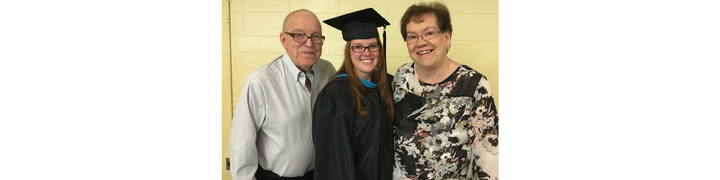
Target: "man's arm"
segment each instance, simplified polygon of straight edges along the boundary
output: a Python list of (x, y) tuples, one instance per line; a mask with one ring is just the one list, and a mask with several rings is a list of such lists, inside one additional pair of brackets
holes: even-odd
[(233, 119), (231, 132), (229, 142), (229, 151), (231, 167), (230, 171), (234, 180), (255, 180), (254, 176), (258, 166), (258, 154), (256, 146), (257, 132), (263, 124), (265, 119), (266, 109), (265, 102), (266, 102), (264, 90), (262, 82), (258, 79), (251, 76), (246, 81), (238, 101)]

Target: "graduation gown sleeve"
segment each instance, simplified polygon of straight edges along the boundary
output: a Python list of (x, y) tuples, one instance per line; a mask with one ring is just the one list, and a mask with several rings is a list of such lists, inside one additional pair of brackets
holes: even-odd
[(332, 179), (355, 180), (356, 176), (353, 149), (351, 138), (356, 112), (352, 104), (352, 94), (348, 85), (347, 81), (333, 81), (326, 86), (317, 98), (313, 112), (313, 141), (315, 148), (315, 179)]

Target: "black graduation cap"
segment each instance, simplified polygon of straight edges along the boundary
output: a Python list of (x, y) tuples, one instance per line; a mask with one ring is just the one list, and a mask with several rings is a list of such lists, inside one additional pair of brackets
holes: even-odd
[[(383, 27), (391, 24), (377, 12), (372, 8), (365, 9), (353, 12), (322, 21), (325, 23), (333, 27), (342, 31), (343, 39), (346, 41), (350, 41), (356, 39), (368, 39), (376, 37), (379, 37), (377, 30), (377, 27)], [(385, 35), (383, 35), (383, 39), (385, 39)]]
[(355, 39), (368, 39), (378, 37), (377, 27), (383, 27), (383, 51), (387, 54), (386, 47), (387, 49), (386, 39), (385, 26), (390, 24), (386, 19), (382, 17), (379, 13), (372, 8), (367, 8), (362, 10), (361, 10), (342, 15), (323, 21), (325, 23), (333, 27), (342, 31), (343, 39), (348, 42)]

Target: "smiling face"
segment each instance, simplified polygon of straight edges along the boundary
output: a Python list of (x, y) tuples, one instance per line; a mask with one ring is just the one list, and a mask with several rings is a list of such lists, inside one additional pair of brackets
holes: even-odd
[[(417, 41), (414, 43), (406, 43), (409, 55), (414, 62), (419, 66), (427, 68), (438, 68), (444, 61), (449, 60), (447, 53), (448, 48), (451, 44), (451, 33), (447, 31), (445, 32), (437, 32), (441, 29), (438, 26), (436, 17), (432, 14), (421, 15), (423, 21), (421, 22), (410, 21), (406, 26), (407, 36), (417, 36)], [(439, 34), (432, 39), (428, 39), (424, 36), (430, 33), (437, 33)]]
[(304, 34), (308, 36), (318, 35), (322, 34), (321, 26), (317, 17), (312, 13), (308, 11), (297, 11), (288, 15), (285, 20), (283, 27), (283, 31), (285, 31), (280, 33), (280, 40), (288, 55), (295, 65), (303, 71), (309, 70), (319, 59), (322, 53), (322, 44), (316, 44), (312, 42), (311, 38), (309, 38), (304, 42), (298, 42), (293, 39), (293, 37), (285, 33), (284, 32), (298, 34)]
[[(380, 50), (373, 52), (370, 51), (370, 48), (375, 47), (379, 48), (380, 46), (376, 38), (369, 39), (357, 39), (350, 41), (350, 45), (348, 50), (350, 54), (352, 63), (354, 67), (355, 73), (357, 76), (366, 80), (371, 81), (372, 76), (372, 72), (378, 64), (380, 60)], [(363, 52), (360, 53), (352, 51), (353, 47), (359, 48), (363, 47)], [(369, 48), (364, 48), (365, 47), (371, 47)]]

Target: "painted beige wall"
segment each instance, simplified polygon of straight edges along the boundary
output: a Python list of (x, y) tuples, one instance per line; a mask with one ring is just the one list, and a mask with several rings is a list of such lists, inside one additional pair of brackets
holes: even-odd
[[(222, 176), (224, 180), (231, 180), (229, 172), (225, 170), (225, 159), (228, 155), (227, 144), (233, 112), (244, 81), (250, 73), (260, 66), (283, 54), (284, 50), (279, 40), (279, 34), (282, 29), (282, 22), (287, 13), (297, 9), (305, 8), (315, 12), (321, 21), (343, 14), (362, 9), (372, 7), (392, 23), (387, 28), (387, 54), (388, 72), (393, 74), (400, 65), (412, 61), (409, 57), (400, 33), (399, 20), (408, 6), (421, 1), (413, 0), (365, 0), (361, 1), (353, 0), (223, 0), (223, 70), (222, 163)], [(487, 76), (490, 82), (494, 98), (499, 110), (498, 67), (498, 0), (449, 0), (444, 1), (450, 10), (453, 27), (452, 46), (448, 56), (459, 63), (465, 64)], [(339, 31), (323, 23), (323, 33), (326, 37), (322, 58), (331, 61), (337, 69), (342, 63), (344, 42)], [(229, 16), (229, 24), (225, 22)]]
[(221, 159), (222, 175), (223, 179), (231, 180), (231, 178), (225, 166), (225, 157), (228, 157), (228, 141), (232, 115), (232, 100), (231, 87), (232, 83), (231, 76), (231, 54), (230, 39), (231, 41), (230, 32), (230, 15), (229, 0), (222, 0), (222, 21), (221, 19), (222, 27), (222, 155)]

